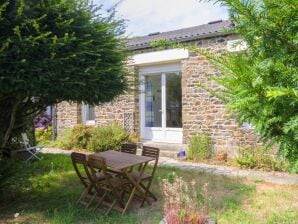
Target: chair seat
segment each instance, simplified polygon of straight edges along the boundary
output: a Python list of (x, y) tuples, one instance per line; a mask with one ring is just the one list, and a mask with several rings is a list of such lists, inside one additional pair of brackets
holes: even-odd
[[(96, 173), (96, 176), (98, 180), (104, 180), (105, 178), (104, 174), (100, 173)], [(83, 178), (87, 181), (85, 182), (90, 182), (88, 177), (84, 176), (81, 177)]]
[(152, 176), (144, 172), (142, 175), (143, 176), (139, 176), (142, 174), (139, 172), (132, 172), (131, 175), (134, 180), (140, 180), (138, 179), (144, 180), (152, 178)]

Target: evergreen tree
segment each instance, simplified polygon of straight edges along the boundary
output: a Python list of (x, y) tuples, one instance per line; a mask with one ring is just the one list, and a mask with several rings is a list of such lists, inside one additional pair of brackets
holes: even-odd
[(87, 0), (3, 0), (0, 4), (0, 148), (5, 148), (16, 132), (24, 131), (27, 118), (34, 116), (44, 110), (46, 106), (64, 101), (85, 102), (92, 105), (109, 101), (124, 91), (127, 87), (126, 72), (124, 64), (126, 60), (125, 41), (123, 37), (124, 29), (123, 22), (114, 19), (113, 15), (103, 16), (100, 12), (100, 8), (94, 6)]

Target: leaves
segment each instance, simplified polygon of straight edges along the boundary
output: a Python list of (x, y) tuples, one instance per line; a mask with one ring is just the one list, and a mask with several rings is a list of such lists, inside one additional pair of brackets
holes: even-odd
[(34, 0), (5, 0), (0, 3), (0, 97), (4, 96), (4, 101), (0, 100), (0, 117), (4, 117), (0, 121), (0, 143), (3, 129), (7, 126), (5, 122), (11, 109), (7, 100), (13, 100), (17, 98), (21, 100), (34, 97), (34, 101), (22, 104), (18, 110), (20, 120), (25, 119), (26, 115), (43, 109), (48, 105), (64, 101), (86, 102), (92, 105), (110, 101), (127, 89), (127, 72), (124, 65), (127, 55), (125, 41), (123, 37), (124, 28), (123, 21), (116, 20), (112, 15), (108, 15), (108, 19), (102, 16), (98, 7), (92, 6), (88, 0), (79, 1), (73, 0), (50, 0), (46, 1)]
[(216, 93), (204, 85), (199, 87), (224, 100), (231, 112), (238, 115), (239, 122), (248, 122), (252, 123), (256, 130), (261, 136), (264, 141), (269, 143), (276, 142), (280, 147), (280, 152), (285, 155), (289, 159), (294, 161), (298, 159), (298, 142), (297, 138), (298, 132), (297, 124), (298, 104), (298, 10), (297, 1), (293, 0), (277, 1), (279, 0), (263, 0), (259, 1), (247, 0), (218, 0), (212, 2), (217, 2), (227, 7), (229, 11), (230, 17), (236, 25), (234, 31), (240, 35), (240, 39), (248, 44), (249, 49), (244, 52), (240, 52), (236, 54), (224, 53), (220, 55), (209, 52), (194, 45), (179, 44), (162, 40), (152, 43), (152, 46), (161, 48), (174, 47), (186, 48), (209, 59), (212, 64), (223, 74), (212, 79), (223, 87), (221, 91)]

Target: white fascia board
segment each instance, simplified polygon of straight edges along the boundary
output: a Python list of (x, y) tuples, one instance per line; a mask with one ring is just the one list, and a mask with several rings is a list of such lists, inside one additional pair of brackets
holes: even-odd
[(131, 64), (134, 65), (148, 65), (153, 64), (164, 63), (173, 62), (188, 58), (189, 57), (189, 53), (188, 50), (184, 49), (169, 49), (171, 50), (166, 50), (153, 52), (138, 54), (137, 54), (132, 57)]

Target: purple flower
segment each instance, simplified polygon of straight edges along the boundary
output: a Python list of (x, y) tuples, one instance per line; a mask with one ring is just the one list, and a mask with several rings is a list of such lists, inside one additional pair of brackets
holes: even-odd
[(51, 116), (45, 113), (43, 115), (39, 116), (34, 119), (34, 127), (36, 128), (40, 128), (45, 129), (49, 128), (47, 127), (52, 125), (52, 121)]

